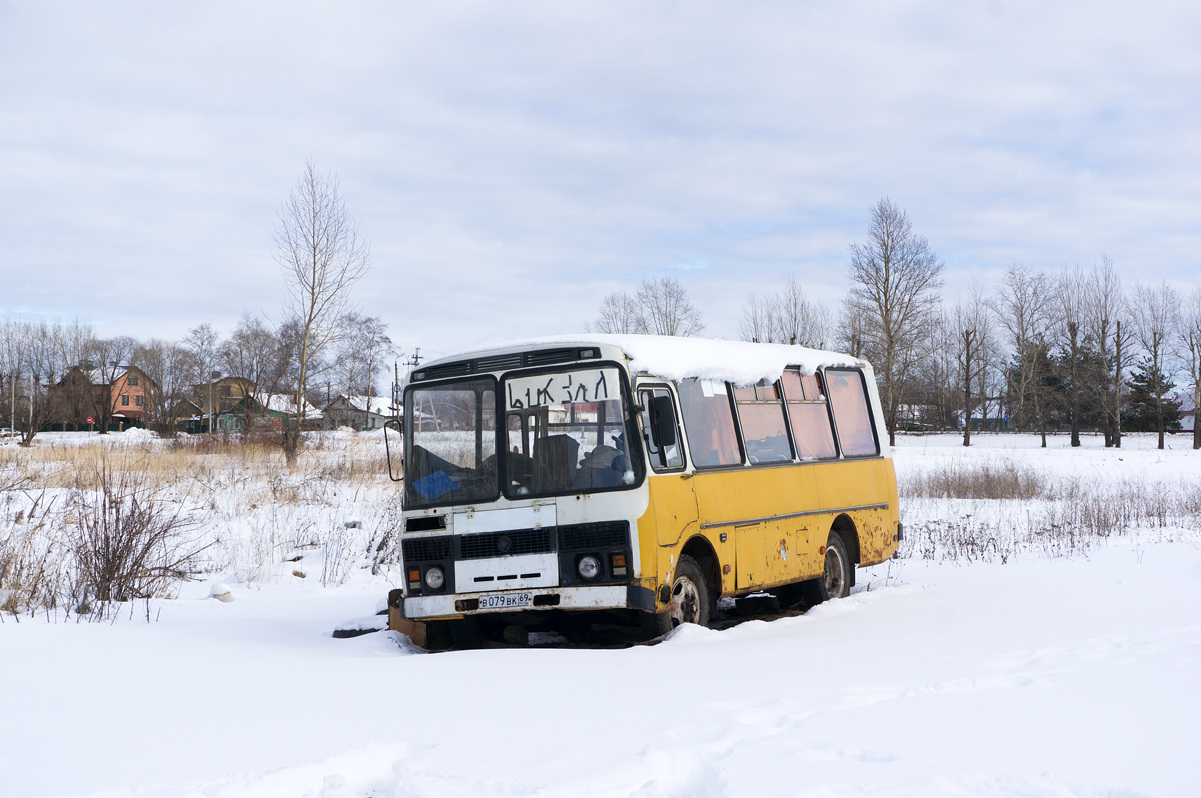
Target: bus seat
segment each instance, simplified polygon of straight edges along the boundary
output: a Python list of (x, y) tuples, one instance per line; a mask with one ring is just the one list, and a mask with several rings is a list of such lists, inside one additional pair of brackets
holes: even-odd
[(574, 477), (574, 488), (581, 489), (612, 487), (619, 484), (626, 468), (626, 459), (624, 454), (616, 448), (601, 443), (584, 456)]
[(576, 468), (579, 443), (569, 435), (553, 435), (535, 441), (532, 456), (533, 483), (535, 492), (555, 492), (571, 490)]

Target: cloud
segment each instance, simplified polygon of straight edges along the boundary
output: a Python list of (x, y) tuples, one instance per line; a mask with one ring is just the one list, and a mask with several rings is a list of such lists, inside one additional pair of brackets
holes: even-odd
[(865, 235), (868, 208), (883, 195), (893, 197), (948, 265), (948, 286), (999, 273), (1013, 261), (1050, 269), (1110, 254), (1128, 279), (1198, 280), (1197, 130), (1201, 111), (1191, 100), (1201, 76), (1201, 53), (1190, 39), (1201, 12), (1177, 3), (1065, 7), (1029, 2), (938, 4), (634, 3), (376, 4), (279, 3), (165, 7), (150, 3), (18, 5), (0, 9), (0, 247), (2, 311), (15, 309), (103, 320), (103, 333), (178, 337), (202, 321), (228, 329), (243, 311), (274, 313), (284, 293), (270, 238), (279, 207), (309, 156), (339, 175), (349, 209), (372, 242), (376, 266), (359, 295), (365, 312), (385, 317), (398, 344), (452, 350), (494, 335), (531, 335), (579, 329), (606, 292), (668, 269), (685, 277), (712, 334), (733, 336), (745, 293), (774, 289), (795, 273), (815, 295), (834, 303), (846, 289), (847, 245)]

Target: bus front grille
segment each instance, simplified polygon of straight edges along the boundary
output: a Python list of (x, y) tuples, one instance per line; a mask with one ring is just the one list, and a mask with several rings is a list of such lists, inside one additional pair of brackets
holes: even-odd
[(406, 563), (426, 562), (453, 559), (453, 536), (441, 536), (412, 539), (403, 541), (403, 556)]
[(560, 551), (603, 549), (627, 545), (629, 541), (629, 524), (624, 521), (614, 521), (572, 525), (559, 527)]
[(554, 552), (554, 537), (551, 530), (546, 528), (536, 528), (466, 535), (458, 537), (460, 551), (459, 558), (464, 560), (489, 558), (501, 556)]

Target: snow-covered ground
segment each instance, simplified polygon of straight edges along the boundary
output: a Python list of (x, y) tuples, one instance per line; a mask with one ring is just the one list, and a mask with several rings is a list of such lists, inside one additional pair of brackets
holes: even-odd
[[(747, 622), (721, 632), (684, 626), (659, 645), (621, 649), (513, 648), (426, 654), (392, 632), (333, 640), (332, 628), (375, 611), (390, 584), (358, 567), (344, 581), (292, 578), (290, 571), (331, 552), (328, 544), (276, 573), (214, 572), (170, 601), (138, 602), (102, 624), (54, 616), (4, 616), (0, 639), (0, 795), (25, 796), (508, 796), (1191, 796), (1201, 793), (1201, 517), (1182, 512), (1201, 491), (1201, 456), (1180, 436), (1162, 453), (1146, 438), (1128, 437), (1121, 451), (1104, 450), (1094, 437), (1074, 451), (1061, 436), (1039, 450), (1037, 438), (983, 435), (965, 450), (952, 435), (900, 439), (894, 453), (903, 486), (985, 464), (1002, 477), (1035, 482), (1034, 495), (1004, 500), (926, 496), (903, 501), (907, 556), (860, 573), (856, 593), (796, 617)], [(1100, 522), (1063, 544), (1060, 525), (1093, 518), (1092, 502), (1105, 497), (1127, 509), (1119, 530)], [(317, 529), (354, 505), (352, 496), (321, 503)], [(228, 584), (234, 600), (220, 603), (208, 596), (216, 583)], [(991, 546), (964, 545), (972, 531), (996, 537)], [(1146, 502), (1162, 485), (1172, 502)], [(382, 516), (364, 512), (365, 527)]]

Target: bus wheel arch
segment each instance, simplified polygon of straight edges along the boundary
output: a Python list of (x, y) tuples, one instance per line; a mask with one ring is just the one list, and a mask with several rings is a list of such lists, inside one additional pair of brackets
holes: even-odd
[[(837, 534), (841, 539), (852, 564), (857, 564), (861, 562), (861, 557), (858, 531), (853, 520), (844, 512), (836, 517), (831, 528), (831, 534)], [(854, 586), (854, 571), (852, 567), (851, 585)]]
[(720, 569), (716, 554), (707, 540), (698, 536), (688, 541), (677, 556), (669, 587), (670, 598), (667, 610), (656, 616), (656, 627), (661, 632), (666, 632), (685, 622), (707, 626), (715, 617), (720, 587)]
[(855, 582), (855, 565), (859, 560), (859, 545), (858, 534), (853, 521), (845, 514), (840, 514), (833, 523), (823, 550), (823, 575), (799, 584), (801, 597), (811, 607), (830, 599), (848, 595)]

